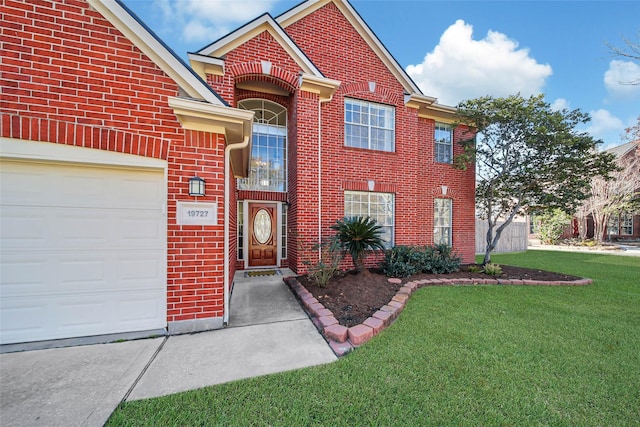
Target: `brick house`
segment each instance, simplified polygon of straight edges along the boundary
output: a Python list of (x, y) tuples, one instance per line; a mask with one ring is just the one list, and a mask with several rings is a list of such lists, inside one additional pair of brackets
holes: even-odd
[[(305, 270), (303, 262), (317, 257), (308, 247), (330, 233), (330, 225), (343, 216), (369, 215), (383, 225), (388, 245), (450, 243), (468, 263), (474, 261), (474, 173), (455, 170), (450, 162), (460, 148), (452, 143), (462, 129), (451, 130), (454, 108), (437, 104), (436, 99), (424, 95), (347, 1), (306, 1), (276, 18), (265, 14), (189, 56), (192, 68), (231, 105), (256, 112), (249, 179), (238, 180), (236, 225), (237, 268), (250, 268), (265, 265), (289, 267), (298, 273)], [(256, 225), (268, 216), (272, 229), (261, 233), (274, 239), (255, 235)]]
[[(630, 212), (623, 212), (617, 215), (613, 215), (609, 218), (608, 223), (605, 227), (603, 239), (607, 241), (620, 242), (636, 241), (640, 239), (640, 214), (632, 211)], [(640, 146), (638, 141), (633, 141), (610, 148), (606, 151), (614, 155), (618, 166), (624, 168), (634, 168), (636, 172), (637, 177), (640, 172)], [(593, 216), (590, 214), (586, 219), (586, 238), (594, 238), (594, 225)], [(574, 220), (570, 229), (565, 231), (564, 237), (578, 237), (578, 230), (577, 219)], [(635, 189), (636, 199), (640, 198), (640, 188)]]
[(97, 341), (162, 333), (180, 333), (220, 328), (228, 322), (230, 294), (236, 270), (281, 266), (303, 274), (305, 260), (316, 256), (307, 245), (330, 233), (329, 226), (343, 216), (370, 215), (383, 224), (388, 245), (450, 242), (466, 262), (474, 262), (474, 171), (456, 171), (451, 164), (461, 129), (451, 130), (454, 110), (423, 94), (346, 0), (307, 1), (274, 19), (266, 14), (190, 56), (190, 68), (118, 0), (77, 0), (28, 2), (5, 0), (2, 12), (2, 50), (3, 54), (0, 147), (1, 220), (0, 345), (93, 336)]

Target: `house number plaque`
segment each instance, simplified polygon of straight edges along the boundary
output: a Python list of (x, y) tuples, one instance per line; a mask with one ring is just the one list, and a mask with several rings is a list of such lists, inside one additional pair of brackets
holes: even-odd
[(177, 224), (182, 225), (217, 225), (217, 203), (184, 202), (177, 202)]

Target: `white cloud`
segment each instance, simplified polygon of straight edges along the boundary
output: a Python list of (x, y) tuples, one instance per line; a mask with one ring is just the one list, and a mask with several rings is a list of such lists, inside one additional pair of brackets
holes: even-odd
[(172, 36), (178, 37), (185, 42), (194, 42), (207, 43), (212, 42), (236, 28), (246, 23), (271, 9), (278, 0), (191, 0), (187, 1), (179, 0), (154, 0), (155, 7), (162, 12), (165, 29), (173, 32)]
[(591, 120), (588, 124), (585, 130), (587, 132), (594, 138), (603, 140), (605, 147), (617, 145), (621, 142), (621, 136), (625, 128), (623, 121), (606, 110), (602, 109), (599, 109), (594, 111), (590, 111)]
[(604, 73), (604, 84), (609, 94), (616, 99), (628, 99), (640, 97), (640, 65), (630, 61), (612, 60), (609, 65), (609, 69)]
[(216, 24), (243, 23), (247, 22), (265, 12), (271, 9), (277, 0), (192, 0), (188, 1), (179, 1), (179, 6), (185, 9), (185, 11), (195, 19), (200, 19), (207, 22)]
[(563, 98), (559, 98), (557, 99), (551, 103), (550, 107), (552, 111), (561, 111), (565, 109), (570, 109), (570, 102)]
[(491, 30), (483, 40), (473, 40), (473, 26), (459, 19), (452, 25), (442, 35), (439, 43), (432, 52), (427, 53), (422, 63), (408, 66), (406, 70), (426, 95), (438, 97), (440, 103), (454, 105), (463, 100), (485, 95), (506, 96), (520, 92), (524, 96), (540, 93), (545, 83), (545, 79), (553, 73), (549, 64), (539, 64), (534, 58), (530, 57), (528, 49), (518, 49), (518, 43), (510, 39), (504, 34)]

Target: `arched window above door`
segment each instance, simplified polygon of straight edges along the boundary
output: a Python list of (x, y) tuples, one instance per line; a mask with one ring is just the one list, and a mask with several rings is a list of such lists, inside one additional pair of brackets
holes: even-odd
[(238, 188), (242, 190), (250, 190), (283, 192), (287, 191), (286, 185), (287, 179), (287, 110), (282, 106), (271, 101), (260, 99), (248, 99), (238, 102), (238, 108), (255, 112), (253, 131), (249, 177), (238, 180)]

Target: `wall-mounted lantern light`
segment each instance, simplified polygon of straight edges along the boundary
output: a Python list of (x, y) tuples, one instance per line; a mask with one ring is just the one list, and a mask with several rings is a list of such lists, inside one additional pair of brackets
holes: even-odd
[(192, 196), (204, 196), (205, 194), (205, 183), (204, 179), (201, 178), (196, 176), (189, 179), (189, 195)]

